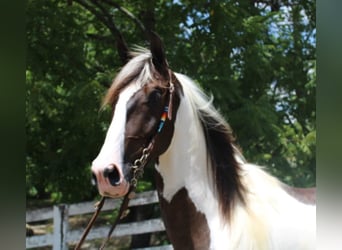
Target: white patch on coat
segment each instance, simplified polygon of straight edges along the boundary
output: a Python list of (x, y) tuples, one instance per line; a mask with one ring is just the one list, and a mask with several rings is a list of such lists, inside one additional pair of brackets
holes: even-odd
[[(123, 177), (123, 172), (124, 144), (124, 137), (126, 120), (127, 104), (128, 101), (134, 94), (138, 89), (138, 85), (134, 84), (130, 84), (128, 87), (123, 90), (119, 97), (114, 110), (114, 116), (108, 129), (104, 143), (98, 155), (92, 164), (92, 171), (96, 173), (102, 173), (105, 168), (111, 165), (115, 165), (117, 166), (122, 179)], [(102, 174), (98, 174), (97, 177), (98, 179), (99, 191), (110, 193), (113, 188), (106, 178), (102, 178)], [(123, 189), (127, 189), (127, 187), (123, 187)], [(119, 190), (124, 192), (126, 190)]]

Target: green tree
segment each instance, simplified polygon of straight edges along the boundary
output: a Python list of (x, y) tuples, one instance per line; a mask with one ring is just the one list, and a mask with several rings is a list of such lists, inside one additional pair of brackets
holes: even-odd
[(61, 198), (66, 200), (79, 199), (90, 194), (89, 184), (91, 179), (87, 170), (90, 160), (94, 157), (104, 136), (105, 126), (99, 119), (98, 107), (105, 88), (101, 85), (101, 81), (110, 82), (110, 79), (103, 79), (100, 73), (95, 75), (95, 71), (89, 63), (96, 64), (93, 59), (93, 45), (88, 40), (83, 22), (89, 19), (77, 6), (66, 8), (65, 4), (57, 1), (50, 1), (42, 3), (41, 1), (29, 1), (27, 9), (27, 36), (28, 44), (26, 117), (27, 147), (26, 175), (27, 191), (30, 195), (42, 197), (50, 195), (57, 200)]
[(123, 36), (128, 44), (147, 46), (146, 30), (156, 30), (164, 41), (169, 62), (174, 71), (186, 74), (194, 79), (209, 93), (215, 97), (215, 104), (225, 116), (235, 132), (238, 142), (249, 161), (267, 166), (269, 171), (288, 183), (300, 186), (310, 186), (315, 184), (315, 141), (316, 137), (315, 116), (316, 73), (315, 66), (315, 0), (293, 1), (206, 1), (201, 0), (165, 1), (101, 0), (47, 1), (29, 0), (27, 6), (27, 110), (26, 114), (27, 148), (26, 174), (27, 192), (30, 197), (52, 197), (57, 201), (86, 199), (96, 194), (95, 190), (90, 188), (90, 164), (101, 147), (110, 118), (108, 112), (99, 112), (101, 98), (121, 65), (115, 43)]

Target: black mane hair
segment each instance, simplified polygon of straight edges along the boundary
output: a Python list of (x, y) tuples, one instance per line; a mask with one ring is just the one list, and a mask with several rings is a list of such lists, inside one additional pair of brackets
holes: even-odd
[(222, 216), (230, 222), (233, 207), (236, 202), (240, 202), (245, 205), (245, 188), (241, 181), (241, 168), (235, 157), (235, 154), (237, 150), (234, 144), (234, 138), (231, 130), (228, 124), (223, 124), (207, 113), (203, 113), (200, 109), (201, 124), (205, 135), (205, 139), (211, 168), (213, 181)]

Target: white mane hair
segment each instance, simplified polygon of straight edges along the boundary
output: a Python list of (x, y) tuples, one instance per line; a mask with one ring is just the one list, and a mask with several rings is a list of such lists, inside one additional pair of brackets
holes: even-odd
[(214, 108), (213, 103), (214, 98), (213, 95), (208, 96), (204, 93), (192, 79), (185, 75), (179, 73), (175, 73), (176, 76), (181, 83), (186, 97), (184, 98), (188, 98), (194, 112), (194, 113), (200, 120), (205, 121), (205, 115), (209, 116), (214, 117), (217, 122), (209, 125), (215, 127), (219, 127), (219, 125), (229, 126), (219, 112)]
[[(181, 82), (183, 90), (185, 94), (185, 98), (188, 98), (192, 108), (194, 116), (199, 120), (206, 123), (209, 127), (219, 129), (223, 127), (231, 130), (230, 126), (223, 117), (213, 105), (214, 97), (212, 94), (208, 95), (200, 88), (198, 84), (195, 83), (192, 79), (185, 75), (179, 73), (175, 73), (177, 79)], [(242, 154), (236, 146), (234, 146), (235, 148), (237, 160), (241, 162), (246, 162), (246, 160)], [(213, 117), (208, 121), (207, 117)]]

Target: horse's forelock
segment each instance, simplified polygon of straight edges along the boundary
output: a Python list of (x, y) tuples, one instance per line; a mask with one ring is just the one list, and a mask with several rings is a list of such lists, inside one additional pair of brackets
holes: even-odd
[(147, 50), (143, 49), (139, 47), (134, 50), (131, 54), (133, 57), (120, 71), (116, 76), (113, 82), (107, 92), (102, 102), (102, 107), (109, 106), (113, 107), (115, 104), (121, 91), (129, 85), (134, 82), (142, 86), (152, 80), (153, 74), (153, 68), (151, 65), (151, 53)]

